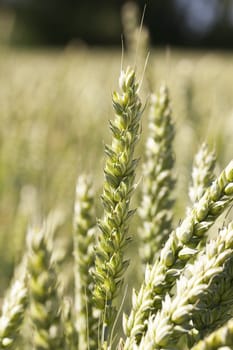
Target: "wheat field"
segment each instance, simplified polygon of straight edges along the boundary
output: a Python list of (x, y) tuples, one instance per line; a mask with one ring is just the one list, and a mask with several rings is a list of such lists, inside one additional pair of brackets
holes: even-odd
[[(0, 56), (0, 116), (1, 120), (0, 139), (1, 148), (0, 159), (0, 263), (0, 295), (2, 300), (11, 281), (15, 268), (19, 264), (25, 250), (26, 235), (31, 225), (39, 226), (46, 216), (56, 228), (54, 247), (58, 268), (67, 296), (71, 293), (74, 283), (72, 275), (72, 222), (77, 177), (83, 173), (92, 174), (94, 181), (96, 216), (102, 217), (102, 207), (100, 201), (102, 190), (104, 162), (104, 144), (110, 142), (108, 122), (113, 117), (112, 104), (112, 92), (117, 89), (117, 78), (120, 74), (122, 57), (120, 50), (89, 49), (88, 47), (71, 47), (61, 50), (18, 50), (2, 48)], [(165, 82), (169, 89), (175, 129), (174, 143), (176, 186), (174, 193), (176, 205), (173, 219), (176, 227), (185, 215), (188, 201), (188, 188), (191, 182), (191, 170), (194, 157), (202, 142), (206, 142), (217, 154), (216, 172), (218, 175), (231, 159), (233, 146), (233, 94), (232, 83), (233, 69), (231, 53), (182, 51), (166, 48), (168, 49), (152, 49), (144, 72), (145, 56), (140, 59), (124, 54), (123, 66), (134, 65), (136, 59), (136, 71), (138, 79), (141, 83), (140, 92), (143, 108), (142, 127), (141, 138), (136, 148), (136, 154), (140, 159), (136, 175), (136, 182), (142, 183), (141, 173), (145, 155), (145, 146), (148, 133), (149, 95)], [(130, 311), (131, 291), (133, 287), (139, 287), (143, 273), (137, 257), (138, 239), (136, 234), (139, 218), (136, 212), (130, 226), (130, 232), (133, 237), (133, 242), (126, 252), (132, 262), (127, 272), (128, 284), (128, 294), (125, 303), (125, 310)], [(132, 201), (132, 207), (138, 207), (140, 200), (140, 190), (136, 189)], [(219, 226), (226, 220), (232, 217), (231, 211), (227, 218), (222, 217)], [(25, 334), (30, 333), (25, 325)], [(119, 319), (119, 333), (122, 333)], [(24, 344), (22, 348), (31, 348)]]

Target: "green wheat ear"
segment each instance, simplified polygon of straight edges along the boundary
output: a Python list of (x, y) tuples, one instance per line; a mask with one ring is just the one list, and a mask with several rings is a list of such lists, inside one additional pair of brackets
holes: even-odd
[(198, 338), (202, 339), (209, 334), (214, 331), (221, 326), (231, 318), (233, 314), (233, 302), (232, 298), (233, 282), (233, 259), (230, 259), (226, 266), (225, 270), (225, 274), (219, 277), (220, 278), (215, 278), (211, 285), (211, 287), (207, 294), (202, 303), (200, 302), (197, 303), (197, 310), (193, 318), (193, 323), (194, 327), (198, 330)]
[(0, 319), (0, 349), (15, 349), (17, 342), (18, 335), (21, 325), (22, 325), (28, 298), (28, 290), (26, 284), (26, 272), (24, 268), (24, 271), (21, 271), (21, 275), (14, 281), (9, 291), (5, 297), (3, 301), (2, 312)]
[(174, 155), (173, 151), (174, 127), (171, 115), (171, 110), (168, 89), (162, 85), (157, 95), (151, 95), (151, 106), (149, 116), (149, 136), (146, 145), (146, 158), (143, 169), (142, 201), (138, 211), (143, 226), (139, 229), (139, 236), (141, 243), (140, 255), (144, 264), (152, 264), (155, 260), (156, 254), (167, 239), (172, 230), (172, 209), (174, 202), (171, 195), (175, 185), (174, 166)]
[(212, 333), (207, 337), (203, 340), (199, 342), (194, 346), (190, 349), (193, 350), (232, 350), (233, 346), (233, 319), (229, 321), (223, 326), (217, 330)]
[(209, 150), (208, 145), (204, 142), (201, 146), (194, 159), (192, 171), (192, 184), (189, 190), (189, 196), (192, 204), (197, 203), (204, 194), (205, 190), (210, 186), (214, 179), (214, 170), (216, 162), (216, 157), (215, 152)]
[[(105, 177), (102, 199), (104, 210), (103, 218), (98, 223), (100, 231), (96, 248), (96, 253), (95, 268), (93, 274), (95, 285), (93, 295), (96, 306), (102, 311), (102, 315), (104, 327), (110, 327), (115, 313), (115, 309), (113, 302), (117, 295), (122, 284), (124, 273), (130, 261), (124, 259), (124, 255), (123, 250), (129, 240), (127, 236), (128, 232), (129, 219), (135, 211), (130, 210), (130, 200), (135, 187), (134, 183), (135, 175), (135, 171), (138, 160), (134, 158), (134, 149), (140, 135), (140, 123), (142, 111), (140, 99), (138, 95), (138, 83), (136, 82), (135, 71), (128, 67), (127, 70), (120, 73), (119, 85), (122, 93), (113, 92), (113, 106), (115, 113), (115, 120), (110, 122), (110, 128), (112, 132), (112, 142), (111, 146), (105, 146), (106, 160), (104, 171)], [(105, 333), (104, 338), (108, 336)]]
[(194, 326), (193, 319), (197, 313), (209, 308), (212, 300), (212, 296), (215, 291), (215, 279), (221, 281), (228, 271), (228, 265), (231, 260), (232, 264), (233, 252), (233, 223), (227, 227), (222, 229), (219, 233), (217, 238), (208, 242), (205, 248), (199, 252), (193, 262), (188, 263), (185, 267), (183, 272), (177, 281), (174, 296), (167, 294), (162, 304), (161, 310), (156, 314), (155, 318), (150, 318), (148, 324), (148, 329), (137, 349), (151, 349), (170, 348), (173, 344), (177, 344), (180, 338), (184, 335), (188, 335), (188, 341), (194, 343), (199, 333), (197, 329), (201, 325), (196, 322)]
[(206, 233), (220, 215), (229, 205), (233, 199), (233, 162), (232, 160), (219, 176), (205, 192), (202, 198), (197, 202), (181, 224), (172, 232), (160, 253), (160, 257), (151, 268), (147, 268), (145, 274), (145, 279), (138, 293), (134, 291), (132, 299), (133, 303), (131, 311), (129, 316), (124, 315), (123, 324), (125, 333), (127, 337), (125, 342), (124, 349), (132, 349), (135, 339), (139, 343), (147, 327), (147, 322), (150, 314), (155, 314), (161, 307), (161, 303), (167, 292), (169, 292), (174, 285), (177, 278), (188, 260), (197, 253), (196, 246), (205, 239)]
[(75, 327), (75, 321), (73, 304), (73, 300), (72, 300), (67, 297), (65, 297), (62, 302), (62, 316), (64, 327), (64, 334), (66, 346), (64, 350), (77, 350), (78, 339), (78, 335), (76, 330)]
[(49, 238), (47, 236), (46, 224), (39, 231), (34, 229), (29, 231), (28, 238), (29, 251), (28, 256), (29, 285), (30, 301), (30, 307), (29, 314), (33, 328), (33, 348), (36, 350), (45, 350), (64, 349), (64, 331), (61, 319), (61, 302), (58, 293), (58, 282), (56, 270), (51, 258), (52, 253), (48, 247)]
[(75, 287), (75, 310), (76, 326), (79, 338), (79, 350), (93, 350), (97, 348), (98, 340), (97, 334), (98, 332), (98, 319), (95, 315), (92, 298), (93, 280), (89, 269), (93, 269), (95, 256), (94, 248), (96, 228), (95, 226), (94, 203), (94, 192), (92, 187), (92, 183), (89, 177), (83, 175), (78, 178), (76, 188), (76, 195), (74, 213), (74, 228), (73, 232), (74, 254), (75, 263), (74, 267)]

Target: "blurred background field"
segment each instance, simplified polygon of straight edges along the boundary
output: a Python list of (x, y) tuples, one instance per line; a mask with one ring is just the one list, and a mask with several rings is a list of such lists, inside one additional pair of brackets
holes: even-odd
[[(85, 172), (93, 174), (96, 189), (100, 194), (103, 177), (103, 145), (110, 140), (108, 120), (113, 117), (111, 105), (111, 92), (117, 88), (117, 79), (120, 70), (121, 54), (120, 50), (74, 49), (46, 51), (17, 51), (5, 49), (0, 56), (0, 94), (1, 124), (0, 191), (1, 195), (0, 212), (1, 241), (0, 254), (2, 263), (1, 280), (11, 274), (12, 264), (19, 259), (28, 218), (35, 219), (39, 213), (44, 216), (57, 207), (66, 212), (68, 216), (63, 234), (68, 237), (71, 233), (72, 211), (76, 178), (78, 174)], [(143, 103), (146, 102), (149, 92), (159, 86), (161, 82), (166, 81), (170, 89), (177, 134), (175, 144), (178, 181), (178, 189), (177, 220), (182, 217), (187, 199), (187, 187), (190, 180), (190, 174), (193, 155), (202, 141), (206, 141), (216, 149), (221, 168), (232, 158), (233, 96), (232, 82), (233, 70), (231, 54), (182, 51), (171, 50), (170, 52), (155, 49), (151, 53), (142, 86)], [(142, 156), (147, 130), (147, 116), (148, 108), (146, 108), (143, 119), (142, 139), (138, 147), (138, 153)]]
[[(113, 117), (111, 102), (111, 93), (118, 88), (118, 78), (121, 66), (121, 45), (115, 46), (115, 36), (109, 41), (102, 36), (102, 40), (105, 46), (99, 46), (101, 40), (97, 38), (92, 39), (97, 46), (88, 46), (88, 40), (61, 40), (56, 47), (56, 39), (43, 40), (32, 34), (33, 15), (23, 7), (10, 4), (6, 1), (1, 13), (2, 22), (9, 32), (2, 36), (0, 59), (0, 212), (0, 255), (1, 259), (0, 280), (0, 291), (2, 295), (12, 275), (14, 265), (19, 261), (25, 245), (25, 233), (30, 222), (38, 222), (56, 208), (65, 215), (64, 224), (60, 227), (58, 246), (60, 253), (70, 255), (71, 249), (72, 217), (76, 177), (82, 173), (93, 174), (95, 188), (97, 192), (97, 216), (101, 216), (100, 196), (103, 179), (104, 143), (111, 141), (107, 121)], [(221, 46), (215, 42), (215, 50), (211, 49), (214, 41), (209, 39), (209, 49), (205, 49), (203, 35), (197, 34), (189, 40), (187, 36), (183, 42), (184, 47), (162, 46), (152, 46), (139, 49), (137, 55), (124, 51), (124, 66), (137, 62), (138, 80), (143, 79), (141, 90), (142, 100), (146, 106), (143, 118), (142, 137), (137, 149), (141, 159), (138, 171), (138, 181), (140, 177), (140, 168), (143, 161), (144, 142), (147, 135), (148, 94), (157, 89), (162, 82), (166, 82), (170, 90), (176, 129), (175, 149), (176, 155), (176, 169), (178, 180), (177, 195), (176, 223), (183, 217), (188, 198), (188, 187), (191, 177), (191, 168), (194, 154), (202, 141), (207, 141), (217, 152), (219, 170), (232, 158), (233, 140), (233, 90), (232, 86), (233, 66), (232, 40), (227, 41), (224, 33), (227, 51), (220, 50)], [(161, 34), (161, 44), (170, 43), (165, 34)], [(143, 78), (143, 67), (149, 49), (150, 54)], [(132, 235), (136, 237), (136, 218), (131, 227)], [(117, 21), (118, 25), (116, 33), (119, 45), (121, 25)], [(23, 32), (22, 21), (26, 35), (17, 36), (17, 27)], [(134, 206), (138, 205), (139, 189), (134, 196)], [(232, 39), (232, 27), (229, 23), (227, 35)], [(199, 37), (199, 50), (193, 50), (197, 45), (197, 37)], [(226, 6), (232, 6), (232, 1), (227, 1)], [(120, 9), (116, 17), (120, 17)], [(17, 41), (17, 47), (12, 44)]]

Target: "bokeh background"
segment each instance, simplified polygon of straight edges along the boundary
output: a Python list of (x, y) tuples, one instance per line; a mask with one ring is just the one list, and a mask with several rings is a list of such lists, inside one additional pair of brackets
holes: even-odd
[[(1, 0), (1, 28), (2, 40), (6, 40), (15, 45), (31, 45), (64, 46), (73, 41), (79, 41), (93, 45), (114, 45), (119, 46), (119, 39), (122, 31), (121, 18), (121, 10), (126, 0), (104, 0), (100, 1), (90, 0), (40, 0)], [(151, 41), (153, 45), (173, 45), (185, 47), (205, 47), (231, 49), (233, 45), (232, 37), (233, 31), (233, 0), (197, 0), (193, 1), (185, 0), (162, 0), (150, 1), (138, 0), (137, 3), (141, 12), (146, 3), (147, 9), (144, 22), (150, 30)]]
[[(107, 121), (112, 118), (111, 93), (117, 87), (122, 57), (122, 33), (124, 38), (124, 66), (136, 64), (139, 81), (144, 75), (141, 91), (142, 100), (145, 105), (150, 92), (155, 91), (164, 80), (167, 84), (171, 94), (173, 113), (176, 126), (175, 152), (176, 156), (177, 190), (173, 197), (177, 198), (175, 224), (184, 216), (188, 200), (188, 187), (190, 182), (193, 157), (202, 142), (207, 141), (211, 147), (216, 149), (218, 160), (216, 173), (232, 159), (233, 141), (233, 90), (232, 86), (233, 72), (233, 0), (165, 0), (147, 1), (142, 29), (140, 27), (145, 1), (128, 2), (118, 0), (86, 1), (72, 0), (0, 0), (0, 218), (0, 296), (7, 287), (15, 266), (25, 250), (25, 237), (29, 223), (39, 223), (41, 219), (53, 213), (60, 221), (55, 247), (68, 287), (72, 278), (65, 267), (72, 258), (72, 220), (76, 177), (82, 173), (93, 174), (96, 197), (97, 217), (102, 215), (100, 197), (103, 179), (103, 143), (111, 141)], [(137, 151), (141, 158), (138, 174), (140, 179), (143, 160), (144, 144), (147, 134), (147, 120), (148, 110), (146, 106), (143, 121), (142, 137)], [(138, 284), (139, 276), (137, 264), (132, 264), (128, 272), (131, 276), (130, 288)], [(137, 249), (137, 216), (131, 225), (131, 232), (135, 239), (130, 254), (133, 260)], [(134, 197), (134, 207), (139, 204), (140, 186)]]

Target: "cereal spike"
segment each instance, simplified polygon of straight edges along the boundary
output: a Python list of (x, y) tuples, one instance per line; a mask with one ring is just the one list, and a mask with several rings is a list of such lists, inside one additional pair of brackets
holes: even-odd
[(203, 240), (207, 231), (221, 214), (229, 205), (233, 199), (233, 161), (231, 161), (209, 188), (205, 192), (203, 196), (195, 205), (178, 228), (173, 231), (160, 253), (160, 257), (151, 268), (147, 268), (145, 275), (145, 279), (140, 289), (135, 298), (130, 315), (125, 317), (124, 327), (124, 331), (127, 337), (125, 343), (124, 350), (131, 349), (136, 339), (138, 343), (146, 329), (146, 322), (150, 314), (155, 314), (161, 307), (161, 303), (167, 292), (171, 289), (180, 273), (188, 260), (195, 254), (195, 249), (198, 243)]
[(134, 149), (140, 135), (141, 103), (138, 94), (138, 83), (136, 82), (135, 73), (130, 67), (126, 71), (121, 72), (119, 83), (121, 94), (113, 92), (113, 106), (115, 113), (115, 120), (109, 123), (112, 133), (112, 142), (111, 146), (106, 146), (105, 150), (106, 156), (106, 162), (104, 170), (105, 178), (102, 199), (104, 210), (103, 219), (99, 220), (99, 224), (100, 232), (96, 249), (96, 253), (95, 268), (93, 274), (95, 283), (94, 292), (94, 300), (97, 307), (102, 310), (104, 329), (111, 325), (115, 311), (113, 302), (118, 293), (123, 281), (123, 276), (129, 263), (124, 257), (123, 251), (128, 241), (127, 237), (128, 231), (128, 222), (134, 211), (130, 210), (130, 200), (135, 187), (134, 183), (135, 175), (135, 171), (138, 160), (134, 159)]
[(87, 176), (82, 175), (78, 177), (76, 188), (76, 195), (74, 213), (74, 228), (73, 233), (74, 251), (75, 267), (74, 265), (75, 288), (75, 312), (76, 326), (79, 337), (79, 350), (93, 350), (97, 348), (98, 341), (97, 336), (98, 322), (98, 318), (94, 317), (94, 312), (92, 302), (92, 293), (93, 283), (90, 269), (93, 269), (95, 256), (94, 251), (95, 235), (96, 229), (94, 211), (94, 192), (93, 192), (91, 179)]
[(0, 318), (0, 349), (14, 349), (16, 345), (16, 342), (20, 327), (22, 324), (27, 303), (28, 297), (28, 292), (26, 284), (25, 270), (19, 279), (16, 279), (13, 283), (8, 294), (6, 296), (3, 302), (2, 310), (2, 314)]
[(34, 230), (29, 231), (28, 241), (29, 243), (29, 253), (28, 260), (29, 280), (30, 304), (30, 310), (29, 314), (34, 330), (33, 341), (35, 350), (51, 350), (56, 349), (60, 350), (64, 349), (64, 332), (60, 314), (61, 304), (57, 289), (58, 285), (57, 273), (54, 265), (51, 259), (51, 252), (48, 248), (48, 239), (46, 236), (46, 226), (44, 226), (40, 231)]
[[(212, 295), (214, 293), (215, 285), (213, 279), (221, 279), (228, 269), (227, 264), (233, 257), (233, 223), (220, 231), (218, 236), (215, 240), (211, 240), (206, 246), (204, 250), (199, 253), (193, 263), (192, 262), (187, 264), (181, 276), (177, 281), (176, 286), (176, 294), (171, 298), (168, 293), (162, 303), (162, 307), (155, 317), (149, 319), (148, 329), (137, 349), (160, 349), (160, 347), (169, 348), (178, 341), (181, 336), (185, 334), (189, 337), (192, 342), (195, 341), (195, 336), (193, 336), (193, 324), (192, 320), (196, 313), (206, 308), (211, 301)], [(196, 329), (194, 335), (198, 332)]]
[(233, 347), (233, 319), (229, 320), (224, 326), (213, 332), (207, 337), (199, 342), (194, 346), (190, 349), (193, 350), (231, 350)]
[(174, 167), (174, 157), (172, 144), (174, 136), (174, 126), (171, 117), (171, 110), (168, 90), (166, 86), (162, 85), (157, 95), (152, 95), (151, 100), (151, 108), (149, 116), (149, 135), (146, 146), (146, 160), (143, 169), (143, 175), (142, 201), (139, 210), (139, 215), (143, 226), (139, 229), (139, 236), (141, 243), (140, 255), (144, 264), (152, 264), (155, 260), (156, 254), (167, 239), (172, 229), (172, 208), (174, 201), (170, 198), (175, 184)]
[(216, 156), (214, 152), (209, 150), (207, 144), (203, 143), (195, 157), (194, 160), (192, 172), (192, 184), (189, 190), (189, 196), (192, 204), (197, 203), (204, 194), (205, 190), (209, 187), (214, 179), (214, 174), (213, 174), (215, 166), (216, 160)]

